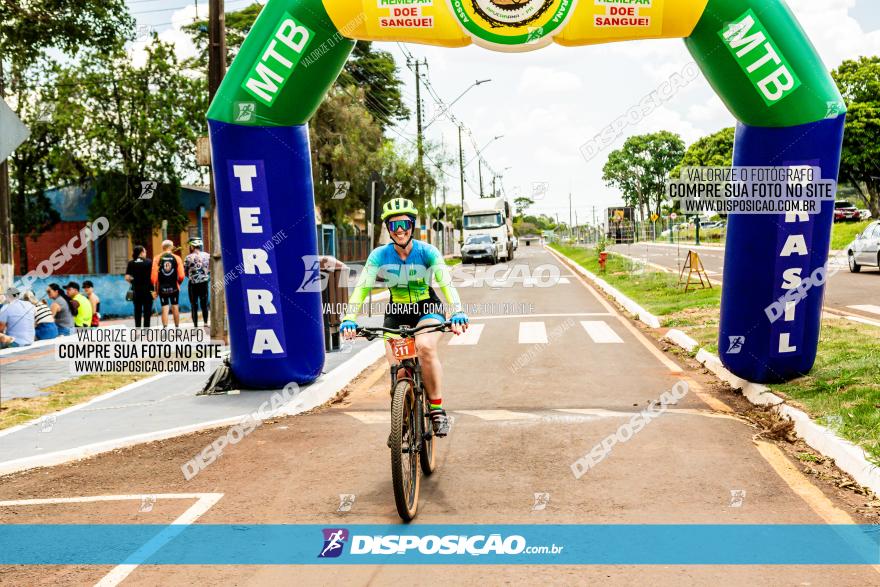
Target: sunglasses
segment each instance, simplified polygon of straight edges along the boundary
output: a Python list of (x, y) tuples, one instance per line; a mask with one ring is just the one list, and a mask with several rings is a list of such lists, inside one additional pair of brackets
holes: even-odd
[(395, 232), (400, 229), (407, 231), (411, 230), (414, 226), (414, 222), (410, 219), (405, 219), (403, 220), (398, 220), (388, 221), (387, 224), (388, 228), (391, 232)]

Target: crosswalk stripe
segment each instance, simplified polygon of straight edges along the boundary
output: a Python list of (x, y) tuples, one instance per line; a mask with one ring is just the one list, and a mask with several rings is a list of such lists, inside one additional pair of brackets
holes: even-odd
[(581, 325), (585, 329), (587, 333), (595, 343), (606, 344), (620, 344), (624, 342), (611, 328), (608, 324), (603, 321), (581, 321)]
[[(533, 277), (523, 278), (522, 286), (528, 288), (532, 288), (542, 286), (546, 286), (549, 282), (546, 280), (539, 280)], [(559, 277), (555, 285), (567, 285), (571, 284), (570, 278), (564, 277)]]
[(880, 306), (874, 305), (850, 305), (849, 308), (860, 311), (876, 314), (880, 315)]
[(453, 336), (449, 342), (449, 346), (477, 345), (479, 341), (484, 328), (485, 328), (485, 324), (477, 324), (473, 323), (469, 325), (468, 329), (464, 334), (457, 336)]
[(505, 410), (456, 410), (455, 413), (470, 415), (486, 421), (511, 420), (525, 420), (540, 419), (540, 415), (523, 412), (516, 412)]
[(548, 341), (545, 322), (521, 322), (519, 329), (519, 344), (546, 344)]

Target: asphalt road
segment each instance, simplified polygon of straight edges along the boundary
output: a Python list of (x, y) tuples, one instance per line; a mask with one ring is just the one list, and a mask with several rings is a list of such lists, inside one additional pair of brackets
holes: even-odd
[[(448, 335), (441, 344), (446, 409), (455, 417), (451, 435), (438, 444), (438, 472), (423, 481), (420, 511), (415, 523), (506, 524), (795, 524), (852, 523), (858, 516), (854, 508), (866, 499), (802, 474), (803, 466), (789, 457), (789, 448), (756, 438), (756, 428), (735, 414), (743, 399), (717, 385), (699, 370), (675, 361), (547, 250), (521, 247), (517, 265), (558, 267), (562, 280), (554, 287), (507, 286), (505, 266), (486, 284), (459, 290), (466, 304), (522, 304), (528, 311), (474, 315), (470, 334), (457, 340)], [(266, 423), (190, 481), (184, 481), (179, 467), (218, 436), (214, 431), (120, 451), (83, 462), (0, 479), (0, 500), (61, 496), (122, 494), (223, 493), (223, 497), (198, 519), (198, 523), (249, 523), (349, 525), (399, 523), (391, 491), (387, 438), (389, 405), (387, 368), (381, 361), (350, 385), (347, 394), (330, 405), (304, 415)], [(149, 566), (133, 568), (124, 585), (297, 585), (502, 584), (737, 585), (867, 585), (880, 583), (880, 575), (871, 567), (768, 566), (418, 566), (389, 564), (380, 566)], [(47, 506), (0, 507), (0, 523), (100, 521), (170, 522), (179, 512), (159, 502), (151, 514), (91, 504), (64, 510)], [(680, 380), (690, 391), (670, 409), (577, 479), (571, 465)], [(110, 567), (8, 567), (0, 570), (12, 584), (92, 584), (111, 571)], [(348, 511), (340, 511), (341, 497), (347, 495)]]
[[(880, 327), (880, 270), (873, 268), (863, 268), (860, 274), (849, 273), (845, 257), (833, 256), (829, 268), (829, 275), (832, 271), (837, 270), (828, 280), (825, 297), (825, 309), (837, 314), (856, 317)], [(609, 250), (646, 261), (668, 270), (679, 272), (686, 260), (689, 249), (687, 245), (673, 245), (658, 243), (642, 243), (630, 245), (615, 245)], [(724, 247), (700, 247), (697, 251), (710, 278), (717, 283), (723, 280)]]

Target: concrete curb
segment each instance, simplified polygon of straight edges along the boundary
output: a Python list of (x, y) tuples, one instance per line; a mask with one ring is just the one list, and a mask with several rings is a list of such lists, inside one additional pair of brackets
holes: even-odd
[(629, 312), (634, 315), (642, 322), (651, 328), (657, 329), (661, 327), (659, 319), (646, 310), (634, 301), (596, 275), (565, 255), (554, 249), (547, 247), (546, 249), (566, 261), (569, 266), (589, 279), (599, 288), (610, 296)]
[[(839, 436), (832, 430), (816, 423), (803, 411), (786, 404), (784, 399), (776, 395), (766, 386), (741, 379), (725, 368), (717, 356), (701, 348), (695, 358), (720, 379), (728, 383), (735, 389), (741, 389), (744, 396), (754, 405), (769, 406), (780, 415), (786, 417), (794, 422), (796, 434), (804, 440), (807, 444), (825, 457), (833, 459), (837, 467), (849, 475), (858, 483), (880, 494), (880, 469), (869, 461), (866, 453), (862, 448)], [(693, 353), (689, 347), (692, 342), (694, 347), (698, 346), (696, 342), (681, 331), (671, 330), (664, 338)]]
[(676, 329), (670, 329), (663, 338), (672, 342), (690, 353), (693, 353), (699, 345), (696, 341), (681, 331)]
[[(115, 439), (42, 455), (9, 461), (0, 463), (0, 476), (35, 468), (52, 466), (80, 460), (100, 454), (145, 443), (164, 440), (200, 431), (230, 426), (240, 423), (247, 414), (242, 414), (237, 416)], [(378, 341), (357, 353), (352, 358), (320, 378), (295, 397), (286, 405), (280, 408), (276, 415), (281, 416), (295, 415), (307, 411), (323, 404), (331, 399), (358, 375), (384, 355), (384, 343)]]

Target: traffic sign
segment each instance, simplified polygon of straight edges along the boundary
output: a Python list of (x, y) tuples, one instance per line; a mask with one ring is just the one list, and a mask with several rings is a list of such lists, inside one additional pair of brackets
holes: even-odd
[(670, 217), (672, 220), (676, 220), (678, 216), (676, 213), (672, 213), (671, 215), (670, 213)]
[(659, 215), (655, 213), (654, 212), (651, 216), (651, 220), (652, 222), (656, 222), (659, 218)]
[(22, 122), (11, 108), (7, 105), (3, 99), (0, 99), (0, 162), (5, 161), (13, 151), (29, 137), (30, 131)]

